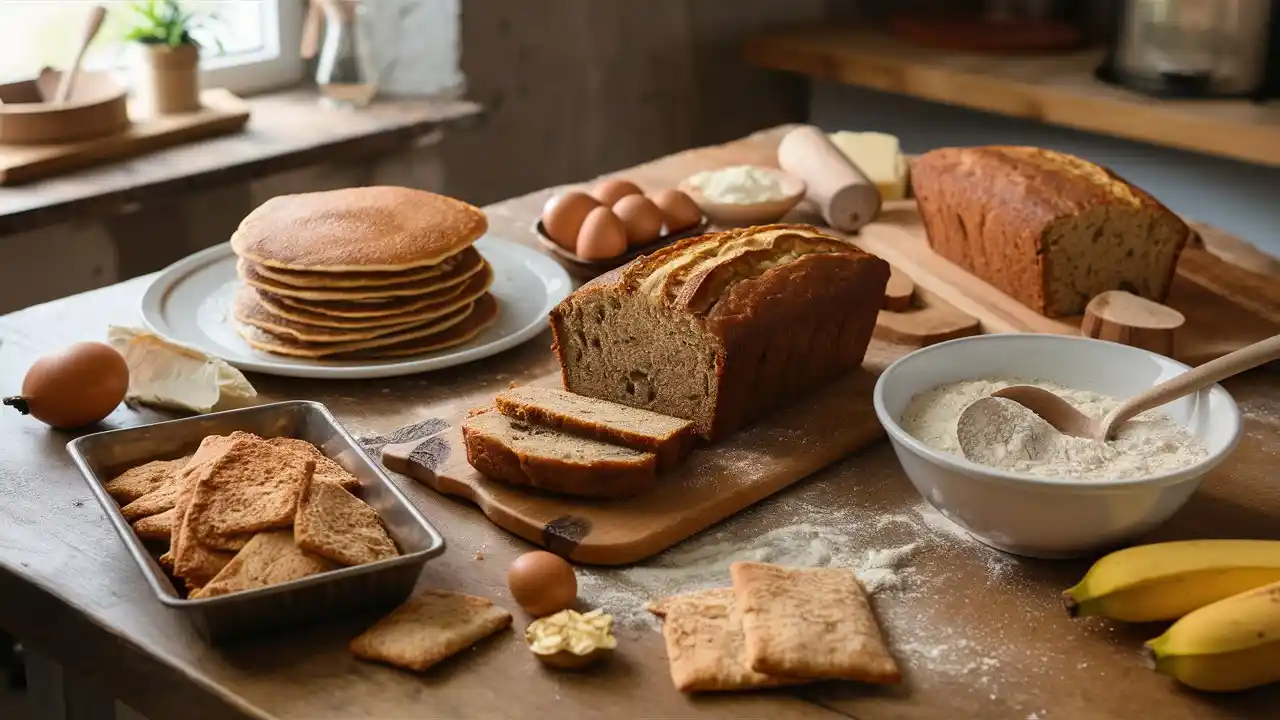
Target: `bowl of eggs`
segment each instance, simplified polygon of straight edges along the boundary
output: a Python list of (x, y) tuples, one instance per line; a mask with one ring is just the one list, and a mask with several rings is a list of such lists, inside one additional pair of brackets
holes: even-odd
[(696, 203), (684, 191), (669, 189), (646, 195), (635, 183), (622, 179), (601, 181), (590, 193), (574, 190), (557, 195), (548, 201), (534, 229), (544, 247), (554, 255), (581, 269), (602, 272), (630, 261), (636, 257), (681, 239), (703, 233), (710, 224)]

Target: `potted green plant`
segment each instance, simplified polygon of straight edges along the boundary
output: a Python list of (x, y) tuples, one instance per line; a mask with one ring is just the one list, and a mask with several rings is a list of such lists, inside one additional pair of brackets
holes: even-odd
[(139, 102), (154, 114), (191, 112), (200, 108), (198, 67), (201, 48), (209, 43), (222, 48), (211, 27), (212, 16), (202, 16), (184, 8), (178, 0), (147, 0), (129, 5), (134, 15), (125, 39), (134, 43), (134, 91)]

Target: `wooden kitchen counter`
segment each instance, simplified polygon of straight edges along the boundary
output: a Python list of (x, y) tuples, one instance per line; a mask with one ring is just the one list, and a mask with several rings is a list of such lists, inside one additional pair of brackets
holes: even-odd
[(1102, 82), (1092, 74), (1102, 61), (1102, 50), (1088, 50), (1044, 56), (1010, 56), (959, 52), (920, 47), (890, 36), (886, 30), (832, 27), (811, 27), (767, 32), (748, 41), (745, 51), (747, 62), (757, 67), (794, 72), (817, 79), (902, 94), (928, 100), (1264, 165), (1280, 167), (1280, 103), (1259, 104), (1243, 100), (1177, 100), (1156, 98)]
[[(829, 683), (775, 692), (689, 699), (672, 688), (660, 635), (648, 627), (622, 626), (618, 656), (595, 672), (557, 675), (538, 666), (517, 634), (525, 621), (504, 587), (507, 564), (530, 546), (493, 527), (476, 509), (397, 478), (448, 540), (447, 552), (427, 565), (421, 584), (487, 596), (516, 613), (517, 632), (505, 631), (422, 676), (357, 661), (345, 652), (346, 642), (364, 627), (367, 617), (218, 649), (207, 647), (178, 616), (159, 605), (64, 450), (69, 437), (8, 411), (0, 421), (0, 625), (35, 650), (155, 720), (240, 717), (285, 719), (741, 717), (897, 719), (918, 718), (1197, 718), (1275, 717), (1280, 687), (1218, 697), (1189, 693), (1143, 667), (1139, 643), (1157, 631), (1067, 618), (1057, 596), (1083, 573), (1087, 563), (1035, 561), (1008, 556), (976, 543), (925, 508), (883, 441), (688, 542), (750, 542), (773, 530), (832, 542), (853, 553), (912, 546), (892, 585), (875, 595), (875, 605), (906, 675), (902, 686), (882, 691), (853, 683)], [(302, 398), (323, 401), (358, 437), (388, 432), (428, 416), (433, 405), (477, 403), (514, 381), (531, 379), (552, 369), (546, 334), (516, 349), (471, 365), (398, 380), (333, 382), (252, 376), (265, 401)], [(1280, 488), (1274, 470), (1280, 451), (1280, 380), (1262, 370), (1228, 383), (1248, 418), (1241, 446), (1183, 510), (1151, 539), (1228, 536), (1280, 539)], [(103, 338), (107, 323), (138, 323), (138, 304), (148, 277), (0, 317), (0, 390), (13, 391), (36, 356), (75, 340)], [(736, 143), (672, 156), (623, 173), (646, 186), (671, 185), (691, 170), (713, 164), (768, 160), (780, 134), (775, 130)], [(528, 226), (551, 190), (488, 207), (493, 232), (529, 243)], [(603, 599), (608, 612), (635, 614), (608, 591), (622, 571), (582, 570), (584, 600)], [(163, 419), (165, 414), (121, 408), (104, 423), (117, 428)], [(868, 365), (881, 367), (906, 349), (873, 342)]]

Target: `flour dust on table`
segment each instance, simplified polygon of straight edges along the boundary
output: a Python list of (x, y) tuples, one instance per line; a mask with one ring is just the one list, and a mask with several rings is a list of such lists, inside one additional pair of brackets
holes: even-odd
[[(1064, 435), (1026, 408), (1013, 401), (999, 398), (997, 417), (981, 426), (959, 426), (963, 411), (975, 401), (1011, 385), (1032, 385), (1057, 394), (1088, 416), (1100, 419), (1123, 402), (1119, 399), (1085, 390), (1073, 389), (1042, 380), (992, 378), (948, 383), (913, 397), (901, 419), (905, 431), (932, 448), (1001, 469), (1040, 477), (1092, 481), (1136, 479), (1171, 472), (1193, 465), (1208, 455), (1206, 447), (1187, 429), (1160, 411), (1146, 411), (1120, 426), (1114, 438), (1105, 442)], [(967, 434), (973, 438), (966, 449), (960, 437)]]

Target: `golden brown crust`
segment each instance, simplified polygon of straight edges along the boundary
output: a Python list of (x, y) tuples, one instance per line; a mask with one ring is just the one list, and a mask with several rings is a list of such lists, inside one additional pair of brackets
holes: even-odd
[(481, 255), (471, 247), (461, 253), (457, 264), (450, 269), (436, 276), (403, 282), (367, 287), (296, 287), (284, 284), (262, 275), (258, 270), (259, 266), (241, 258), (237, 263), (237, 271), (246, 284), (278, 296), (302, 300), (333, 300), (362, 301), (413, 298), (459, 286), (483, 270), (486, 264)]
[[(1055, 222), (1092, 210), (1107, 207), (1135, 210), (1166, 223), (1184, 228), (1183, 245), (1191, 233), (1176, 215), (1150, 195), (1108, 169), (1071, 155), (1040, 148), (1013, 146), (990, 146), (967, 148), (944, 148), (925, 153), (911, 164), (911, 181), (931, 248), (935, 252), (1042, 314), (1055, 315), (1048, 292), (1051, 279), (1047, 235)], [(1163, 302), (1176, 268), (1179, 245), (1168, 268), (1160, 268), (1162, 292), (1149, 299)], [(1144, 237), (1134, 237), (1136, 244), (1148, 240)]]
[(376, 186), (279, 196), (268, 200), (244, 218), (231, 240), (235, 253), (253, 262), (281, 269), (326, 272), (396, 271), (436, 264), (471, 245), (487, 231), (487, 221), (482, 210), (459, 200), (429, 192), (400, 187)]

